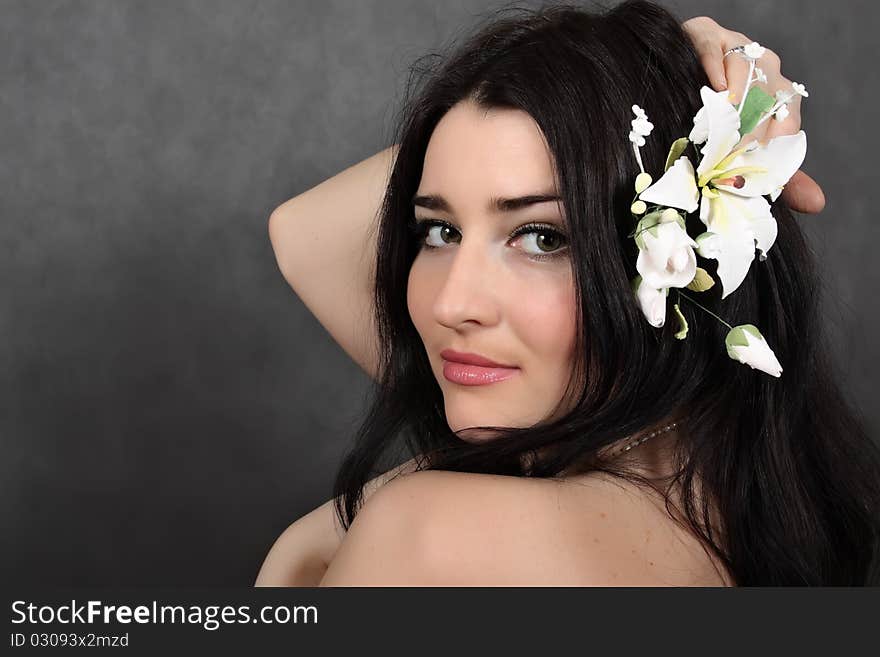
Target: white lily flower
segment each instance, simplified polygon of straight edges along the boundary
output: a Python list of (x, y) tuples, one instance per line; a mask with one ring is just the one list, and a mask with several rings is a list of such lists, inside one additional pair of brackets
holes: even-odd
[(698, 252), (704, 257), (716, 259), (718, 263), (717, 273), (722, 283), (722, 300), (740, 285), (747, 275), (754, 257), (755, 249), (755, 237), (747, 223), (736, 215), (728, 219), (727, 231), (712, 227), (706, 234), (712, 236), (699, 244), (700, 248)]
[(699, 191), (697, 187), (693, 166), (687, 156), (680, 156), (661, 178), (642, 192), (638, 197), (644, 201), (654, 203), (661, 206), (677, 208), (693, 213), (699, 206)]
[[(636, 267), (646, 285), (656, 289), (675, 287), (684, 287), (692, 281), (696, 273), (696, 257), (693, 249), (699, 245), (692, 239), (676, 218), (668, 219), (664, 217), (656, 226), (643, 231), (641, 235), (644, 248), (640, 248)], [(675, 217), (680, 216), (673, 210), (667, 210), (664, 214), (671, 212)]]
[(743, 54), (750, 59), (758, 59), (764, 54), (766, 49), (757, 42), (752, 42), (744, 47)]
[(668, 293), (668, 289), (657, 289), (647, 285), (641, 277), (638, 277), (637, 282), (636, 295), (642, 311), (649, 323), (653, 326), (658, 328), (663, 326), (665, 322), (666, 308), (666, 300)]
[(708, 231), (696, 237), (697, 247), (697, 253), (702, 257), (708, 259), (717, 259), (718, 254), (723, 253), (721, 241), (721, 237), (715, 233)]
[(708, 137), (708, 122), (705, 117), (705, 111), (704, 107), (701, 107), (694, 116), (693, 121), (694, 126), (689, 134), (688, 139), (695, 144), (701, 144), (705, 142)]
[(701, 179), (729, 154), (740, 141), (740, 135), (738, 131), (740, 126), (740, 117), (736, 109), (731, 103), (727, 91), (715, 92), (704, 85), (700, 91), (703, 102), (704, 115), (702, 120), (705, 125), (707, 136), (706, 143), (700, 151), (703, 157), (697, 169), (697, 174)]
[(777, 234), (777, 224), (770, 211), (770, 205), (761, 196), (747, 197), (715, 191), (715, 198), (705, 193), (702, 201), (700, 216), (711, 233), (717, 235), (704, 251), (711, 249), (714, 255), (703, 255), (718, 260), (718, 274), (722, 283), (722, 299), (737, 289), (747, 275), (757, 247), (760, 260), (765, 260), (767, 252), (775, 241)]
[(725, 340), (728, 354), (733, 359), (776, 377), (780, 377), (783, 370), (777, 358), (758, 329), (754, 325), (746, 324), (733, 327), (729, 332)]
[(810, 95), (806, 90), (804, 85), (796, 82), (792, 82), (792, 89), (799, 95), (803, 97), (807, 97)]
[[(730, 101), (726, 91), (716, 92), (704, 86), (700, 91), (704, 106), (695, 118), (690, 140), (705, 136), (701, 160), (696, 170), (697, 185), (701, 190), (700, 217), (708, 230), (718, 236), (713, 241), (724, 298), (741, 284), (755, 255), (755, 245), (760, 250), (762, 260), (776, 237), (776, 224), (764, 195), (776, 194), (799, 168), (806, 153), (806, 136), (804, 132), (777, 137), (762, 145), (755, 141), (743, 148), (735, 150), (740, 141), (740, 117), (737, 109)], [(662, 178), (640, 195), (641, 200), (662, 199), (663, 204), (693, 211), (693, 180), (686, 177), (686, 164), (677, 162)]]
[(784, 102), (773, 114), (775, 120), (781, 121), (785, 120), (789, 115), (789, 111), (787, 106)]
[(768, 194), (788, 181), (800, 167), (806, 152), (806, 136), (802, 130), (793, 135), (784, 135), (771, 139), (765, 146), (756, 141), (751, 142), (748, 146), (733, 153), (716, 165), (711, 173), (712, 177), (705, 179), (717, 190), (740, 196), (759, 197)]

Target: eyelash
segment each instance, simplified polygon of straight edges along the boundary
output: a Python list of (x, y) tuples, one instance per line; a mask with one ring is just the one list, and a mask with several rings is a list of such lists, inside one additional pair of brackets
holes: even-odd
[[(562, 238), (563, 245), (555, 251), (544, 254), (529, 254), (526, 256), (533, 260), (540, 261), (552, 260), (561, 257), (567, 251), (568, 241), (564, 233), (547, 224), (529, 223), (515, 229), (507, 238), (510, 239), (532, 233), (549, 233)], [(435, 219), (420, 219), (416, 218), (411, 220), (409, 227), (414, 236), (418, 239), (420, 247), (429, 250), (444, 248), (425, 244), (424, 240), (431, 227), (436, 226), (447, 227), (455, 231), (460, 232), (454, 226), (447, 222)]]

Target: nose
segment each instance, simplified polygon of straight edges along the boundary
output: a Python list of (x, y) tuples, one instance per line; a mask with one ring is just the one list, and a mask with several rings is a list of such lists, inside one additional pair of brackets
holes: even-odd
[(497, 265), (486, 246), (474, 241), (468, 243), (464, 238), (456, 248), (449, 267), (446, 271), (446, 278), (435, 300), (433, 308), (436, 321), (446, 327), (457, 330), (466, 327), (470, 322), (482, 325), (494, 325), (499, 319), (498, 286), (494, 284), (499, 274)]

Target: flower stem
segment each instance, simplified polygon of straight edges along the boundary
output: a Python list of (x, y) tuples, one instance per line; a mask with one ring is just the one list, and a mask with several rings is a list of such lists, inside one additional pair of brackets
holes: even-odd
[(687, 295), (678, 290), (679, 297), (683, 297), (687, 299), (717, 319), (730, 329), (732, 329), (732, 326), (717, 315), (703, 306), (699, 303)]
[(749, 59), (749, 71), (746, 79), (746, 83), (744, 87), (741, 100), (737, 109), (737, 113), (741, 116), (744, 107), (744, 103), (750, 86), (752, 82), (752, 76), (754, 71), (755, 65), (755, 60), (750, 58)]
[(771, 117), (781, 106), (791, 100), (796, 94), (792, 93), (783, 99), (779, 99), (761, 118), (755, 125), (755, 129)]
[(639, 166), (640, 172), (644, 173), (645, 171), (643, 165), (642, 159), (640, 154), (639, 145), (633, 144), (634, 151), (637, 162)]

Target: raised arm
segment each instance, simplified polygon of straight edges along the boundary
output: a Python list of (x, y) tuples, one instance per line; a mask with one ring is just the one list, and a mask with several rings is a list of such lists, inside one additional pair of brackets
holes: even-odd
[(373, 279), (377, 244), (377, 216), (398, 147), (393, 145), (350, 167), (284, 203), (273, 211), (269, 220), (269, 235), (280, 271), (302, 301), (349, 356), (372, 378), (376, 378), (378, 369), (377, 336), (372, 319)]
[[(377, 337), (372, 318), (372, 297), (376, 248), (376, 218), (397, 150), (396, 144), (375, 154), (284, 203), (274, 210), (269, 221), (269, 235), (280, 270), (289, 284), (317, 319), (348, 354), (372, 378), (376, 378), (378, 366)], [(697, 49), (712, 85), (717, 89), (728, 87), (735, 94), (747, 75), (739, 57), (722, 57), (727, 48), (751, 42), (746, 35), (726, 29), (710, 18), (702, 16), (686, 20), (683, 26)], [(814, 213), (821, 211), (825, 202), (821, 188), (805, 172), (799, 171), (784, 188), (783, 196), (795, 210)], [(768, 137), (796, 133), (800, 128), (800, 97), (795, 97), (788, 120), (768, 125)], [(762, 65), (772, 88), (788, 87), (792, 83), (782, 76), (778, 57), (770, 49)]]
[[(296, 294), (343, 349), (372, 379), (377, 377), (378, 364), (376, 331), (372, 319), (373, 268), (375, 264), (377, 216), (397, 150), (395, 144), (369, 157), (282, 204), (272, 212), (269, 222), (269, 235), (280, 270)], [(726, 29), (710, 18), (702, 16), (686, 20), (683, 26), (695, 45), (713, 87), (717, 90), (727, 87), (735, 94), (745, 80), (747, 68), (738, 57), (722, 57), (727, 48), (751, 42), (746, 35)], [(793, 209), (815, 214), (823, 209), (825, 201), (821, 188), (804, 171), (799, 171), (784, 188), (783, 196)], [(800, 129), (800, 96), (792, 102), (790, 115), (784, 122), (768, 122), (766, 138), (783, 134), (793, 134)], [(778, 57), (769, 49), (762, 68), (768, 76), (770, 90), (790, 87), (791, 81), (782, 76)]]

